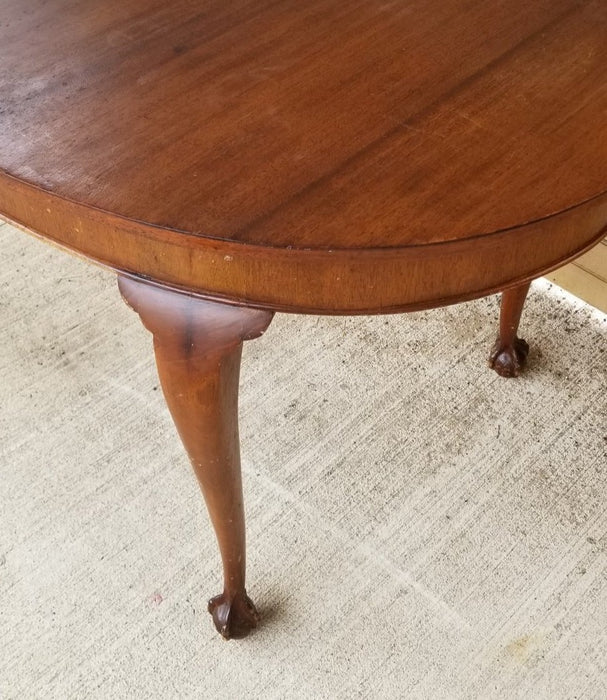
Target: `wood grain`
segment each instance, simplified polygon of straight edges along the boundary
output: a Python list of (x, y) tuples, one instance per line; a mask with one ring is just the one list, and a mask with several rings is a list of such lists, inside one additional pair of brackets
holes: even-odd
[(14, 221), (111, 266), (212, 297), (284, 310), (341, 313), (396, 311), (462, 300), (530, 279), (576, 256), (599, 238), (607, 223), (607, 9), (603, 0), (418, 0), (382, 2), (207, 0), (143, 1), (5, 0), (0, 31), (0, 211)]
[(209, 611), (212, 615), (217, 629), (226, 638), (244, 637), (257, 624), (258, 614), (245, 589), (245, 526), (240, 461), (238, 418), (238, 385), (243, 341), (259, 337), (273, 320), (271, 312), (230, 307), (200, 300), (188, 295), (175, 293), (125, 277), (119, 277), (119, 288), (125, 300), (140, 316), (145, 326), (152, 332), (158, 372), (164, 395), (199, 482), (220, 547), (224, 572), (224, 591), (209, 602)]
[(271, 320), (271, 310), (328, 313), (382, 313), (438, 306), (505, 289), (495, 367), (516, 373), (524, 348), (516, 333), (529, 280), (573, 259), (603, 237), (607, 228), (607, 12), (605, 0), (308, 0), (105, 0), (3, 0), (0, 27), (0, 213), (29, 230), (119, 271), (121, 291), (153, 334), (158, 369), (166, 399), (199, 480), (219, 542), (224, 568), (224, 591), (208, 606), (223, 636), (243, 636), (258, 620), (245, 588), (245, 541), (237, 421), (238, 376), (242, 341), (260, 335)]

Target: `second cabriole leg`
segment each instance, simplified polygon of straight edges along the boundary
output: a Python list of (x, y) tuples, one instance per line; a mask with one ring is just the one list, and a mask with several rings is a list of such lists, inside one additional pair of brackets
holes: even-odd
[(501, 300), (500, 323), (500, 331), (489, 358), (489, 366), (495, 370), (498, 374), (504, 377), (514, 377), (519, 376), (529, 351), (529, 346), (526, 341), (516, 336), (523, 308), (531, 283), (528, 282), (503, 291)]
[(226, 638), (244, 637), (258, 622), (257, 612), (245, 589), (245, 528), (240, 463), (238, 426), (238, 388), (242, 341), (257, 337), (265, 331), (272, 319), (271, 312), (216, 303), (125, 277), (119, 277), (120, 290), (127, 303), (138, 312), (146, 328), (152, 332), (159, 376), (165, 398), (200, 485), (218, 541), (224, 570), (224, 591), (209, 602), (209, 611), (219, 632)]

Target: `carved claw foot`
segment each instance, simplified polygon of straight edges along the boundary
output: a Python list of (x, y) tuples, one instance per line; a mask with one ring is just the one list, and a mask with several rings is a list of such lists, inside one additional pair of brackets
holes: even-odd
[(500, 376), (508, 378), (520, 376), (519, 375), (524, 365), (529, 351), (529, 344), (524, 340), (517, 337), (512, 345), (508, 345), (504, 346), (499, 338), (496, 342), (491, 352), (489, 359), (489, 366), (497, 372)]
[(212, 616), (217, 631), (226, 639), (238, 639), (246, 637), (252, 628), (256, 627), (260, 617), (252, 601), (245, 593), (230, 598), (224, 593), (211, 599), (208, 604), (208, 611)]

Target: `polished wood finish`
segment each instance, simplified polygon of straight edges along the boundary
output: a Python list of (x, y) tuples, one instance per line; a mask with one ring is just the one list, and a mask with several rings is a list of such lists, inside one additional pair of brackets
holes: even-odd
[(216, 625), (225, 637), (244, 634), (257, 620), (244, 583), (244, 537), (236, 417), (237, 384), (241, 342), (264, 331), (274, 310), (341, 314), (398, 312), (458, 302), (504, 289), (500, 341), (492, 364), (503, 373), (519, 372), (524, 346), (515, 336), (528, 282), (578, 256), (603, 237), (607, 229), (607, 3), (603, 0), (352, 0), (172, 0), (3, 0), (0, 27), (0, 213), (28, 230), (117, 270), (123, 293), (153, 333), (160, 376), (169, 406), (197, 473), (220, 543), (226, 580), (224, 593), (210, 604)]
[(0, 210), (12, 220), (113, 267), (216, 298), (282, 310), (327, 313), (372, 313), (421, 308), (472, 298), (536, 277), (578, 255), (601, 237), (607, 223), (607, 89), (607, 4), (601, 0), (412, 0), (408, 2), (271, 1), (111, 0), (102, 4), (72, 0), (4, 0), (0, 36)]
[(225, 306), (124, 277), (119, 277), (120, 291), (127, 302), (140, 316), (146, 328), (152, 332), (158, 372), (164, 395), (199, 482), (218, 539), (224, 570), (224, 592), (209, 602), (209, 611), (213, 616), (216, 628), (226, 639), (244, 637), (258, 622), (257, 610), (245, 591), (245, 531), (239, 448), (237, 407), (239, 371), (243, 341), (257, 337), (265, 331), (272, 319), (272, 312)]
[(526, 298), (530, 287), (530, 282), (510, 289), (505, 290), (502, 294), (500, 316), (500, 328), (498, 337), (490, 354), (489, 365), (500, 375), (507, 378), (519, 376), (529, 352), (529, 346), (527, 342), (517, 336), (521, 316)]

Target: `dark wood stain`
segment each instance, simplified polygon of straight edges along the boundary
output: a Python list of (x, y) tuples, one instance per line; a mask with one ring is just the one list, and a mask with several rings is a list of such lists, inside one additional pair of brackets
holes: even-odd
[[(10, 218), (113, 267), (204, 294), (283, 310), (346, 313), (397, 311), (470, 298), (537, 275), (568, 260), (596, 241), (607, 222), (607, 3), (593, 0), (470, 0), (416, 0), (388, 2), (205, 1), (84, 3), (71, 0), (6, 0), (0, 38), (0, 210)], [(475, 269), (474, 279), (448, 279), (467, 264)], [(496, 270), (495, 258), (505, 261), (503, 271)], [(551, 237), (549, 250), (537, 243)], [(528, 250), (516, 250), (525, 238)]]
[(238, 382), (242, 343), (265, 332), (274, 310), (339, 314), (397, 312), (454, 303), (503, 289), (500, 334), (489, 362), (504, 377), (519, 374), (529, 346), (516, 335), (530, 280), (578, 256), (603, 237), (607, 226), (607, 12), (606, 0), (308, 0), (3, 0), (0, 24), (0, 213), (21, 226), (117, 270), (122, 293), (153, 335), (158, 370), (165, 397), (201, 486), (218, 539), (224, 570), (224, 591), (208, 603), (217, 628), (225, 638), (245, 636), (259, 618), (245, 588), (245, 535), (237, 418)]
[(240, 363), (243, 340), (259, 337), (273, 320), (270, 312), (245, 308), (227, 307), (124, 277), (119, 277), (119, 286), (125, 300), (140, 316), (145, 326), (152, 332), (159, 376), (165, 398), (200, 485), (219, 544), (224, 570), (224, 591), (209, 602), (209, 609), (218, 630), (226, 639), (244, 637), (258, 623), (258, 614), (245, 589), (245, 531), (238, 430), (237, 404)]

